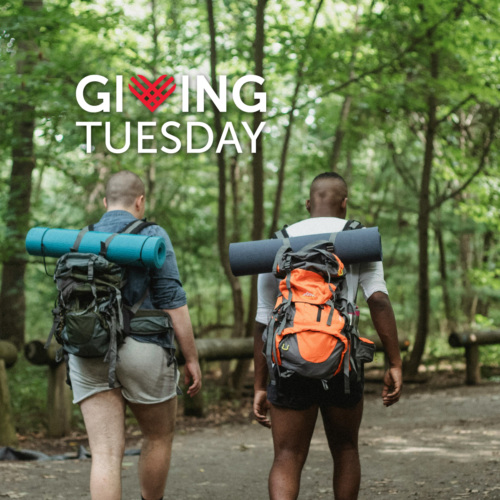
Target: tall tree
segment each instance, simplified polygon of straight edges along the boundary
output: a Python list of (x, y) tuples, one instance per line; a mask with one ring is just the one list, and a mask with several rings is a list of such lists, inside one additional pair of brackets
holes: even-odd
[[(0, 339), (9, 340), (21, 348), (24, 343), (26, 306), (24, 281), (26, 266), (26, 258), (24, 248), (24, 240), (29, 227), (32, 183), (32, 173), (36, 165), (34, 146), (34, 135), (36, 110), (33, 104), (36, 86), (32, 80), (32, 75), (39, 56), (34, 34), (27, 31), (19, 35), (17, 54), (16, 71), (19, 81), (13, 116), (14, 116), (12, 136), (12, 167), (9, 186), (6, 223), (9, 237), (9, 250), (3, 257), (3, 264), (0, 297)], [(43, 8), (43, 0), (23, 0), (23, 9), (32, 16)]]
[[(434, 154), (434, 143), (437, 132), (437, 99), (433, 89), (435, 85), (431, 81), (429, 94), (427, 102), (427, 114), (424, 157), (420, 186), (418, 226), (419, 259), (418, 284), (418, 305), (417, 328), (414, 346), (412, 350), (410, 359), (406, 367), (408, 375), (413, 376), (417, 373), (423, 354), (428, 333), (429, 323), (430, 292), (429, 287), (429, 228), (430, 206), (430, 187)], [(429, 67), (431, 79), (436, 81), (439, 75), (439, 51), (433, 50), (430, 55), (430, 63)]]
[[(240, 336), (243, 330), (244, 320), (244, 310), (242, 289), (239, 279), (232, 274), (229, 262), (227, 231), (227, 218), (226, 214), (227, 206), (227, 168), (224, 150), (216, 154), (217, 158), (218, 174), (218, 205), (217, 228), (217, 237), (220, 261), (227, 279), (231, 287), (233, 300), (233, 315), (234, 319), (233, 332), (233, 336)], [(213, 4), (212, 0), (206, 0), (210, 38), (210, 71), (212, 88), (217, 88), (217, 58), (216, 31)], [(218, 143), (221, 138), (223, 133), (222, 117), (221, 113), (213, 101), (212, 107), (214, 119), (215, 136)]]
[[(263, 136), (261, 132), (256, 141), (255, 152), (252, 157), (253, 201), (253, 212), (251, 237), (253, 241), (262, 239), (264, 227), (264, 161)], [(265, 11), (267, 0), (257, 0), (255, 16), (254, 67), (254, 74), (264, 78), (265, 20)], [(251, 280), (246, 326), (244, 333), (245, 337), (252, 337), (255, 325), (255, 316), (257, 308), (257, 275), (252, 275)], [(249, 361), (239, 361), (233, 376), (233, 384), (236, 389), (240, 390), (249, 366)], [(263, 111), (254, 112), (252, 129), (254, 134), (258, 131), (263, 121)], [(265, 87), (256, 83), (256, 91), (263, 92)]]

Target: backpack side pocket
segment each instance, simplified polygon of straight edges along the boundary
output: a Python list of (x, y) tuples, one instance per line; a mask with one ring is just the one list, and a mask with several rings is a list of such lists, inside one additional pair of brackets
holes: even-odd
[(109, 331), (103, 327), (97, 314), (92, 311), (84, 313), (67, 312), (65, 318), (65, 325), (61, 334), (64, 350), (69, 353), (77, 356), (90, 358), (97, 357), (104, 357), (108, 351), (110, 339)]
[(356, 350), (356, 360), (361, 363), (367, 363), (373, 361), (376, 348), (374, 343), (370, 340), (362, 337), (359, 338), (359, 343)]

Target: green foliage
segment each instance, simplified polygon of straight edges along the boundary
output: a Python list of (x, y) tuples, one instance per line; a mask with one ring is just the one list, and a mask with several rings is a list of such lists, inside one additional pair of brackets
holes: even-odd
[[(12, 410), (13, 420), (15, 423), (16, 432), (22, 435), (30, 433), (36, 434), (40, 433), (44, 434), (47, 427), (47, 394), (48, 376), (47, 372), (48, 368), (44, 366), (36, 366), (29, 363), (23, 356), (19, 356), (17, 363), (7, 371), (7, 376)], [(72, 423), (75, 429), (83, 429), (83, 420), (78, 406), (74, 405), (72, 408)]]
[(47, 427), (46, 409), (47, 387), (47, 378), (46, 368), (35, 366), (30, 364), (21, 356), (17, 363), (8, 372), (8, 382), (14, 423), (16, 421), (16, 429), (20, 434), (30, 431), (39, 431)]
[[(330, 158), (346, 98), (351, 100), (337, 169), (349, 180), (349, 216), (379, 227), (383, 240), (386, 278), (402, 335), (412, 337), (416, 322), (418, 253), (417, 226), (429, 96), (434, 94), (438, 103), (438, 125), (430, 195), (431, 211), (430, 273), (432, 329), (437, 335), (444, 327), (443, 283), (439, 265), (440, 251), (433, 230), (442, 229), (452, 315), (459, 325), (469, 325), (476, 312), (498, 325), (498, 235), (500, 220), (498, 141), (487, 145), (490, 132), (498, 132), (499, 48), (499, 10), (496, 0), (475, 2), (405, 0), (398, 2), (323, 2), (313, 29), (311, 24), (318, 2), (269, 2), (266, 11), (265, 74), (268, 105), (264, 135), (264, 234), (269, 233), (285, 132), (300, 67), (302, 72), (286, 166), (280, 225), (308, 217), (304, 204), (312, 177), (330, 168)], [(172, 238), (196, 329), (201, 331), (206, 325), (231, 323), (233, 308), (231, 292), (219, 261), (217, 244), (218, 176), (215, 153), (186, 154), (186, 124), (190, 121), (214, 122), (208, 98), (203, 113), (196, 112), (194, 88), (190, 89), (191, 111), (181, 112), (180, 92), (176, 92), (152, 116), (126, 88), (131, 75), (175, 75), (209, 75), (209, 35), (205, 2), (162, 1), (153, 13), (150, 2), (82, 1), (45, 0), (39, 13), (26, 12), (18, 0), (0, 8), (3, 30), (0, 34), (0, 112), (4, 118), (0, 146), (0, 214), (5, 221), (15, 101), (21, 98), (16, 67), (19, 42), (29, 38), (35, 42), (37, 62), (28, 84), (35, 89), (37, 116), (35, 139), (37, 166), (33, 178), (31, 225), (78, 228), (100, 216), (104, 179), (112, 172), (126, 167), (146, 178), (152, 218), (166, 228)], [(218, 74), (228, 76), (229, 91), (238, 77), (254, 73), (255, 2), (214, 2), (217, 37)], [(242, 154), (229, 146), (223, 154), (234, 169), (237, 193), (227, 186), (228, 241), (249, 240), (252, 223), (252, 158), (247, 140), (242, 140)], [(173, 145), (160, 134), (161, 123), (179, 121), (178, 135), (184, 147), (176, 154), (137, 154), (137, 127), (131, 126), (131, 148), (123, 155), (106, 152), (103, 127), (94, 131), (92, 155), (84, 153), (85, 131), (74, 123), (88, 120), (110, 122), (112, 144), (117, 148), (124, 143), (125, 122), (156, 121), (156, 127), (147, 128), (156, 138), (146, 144), (158, 148)], [(54, 289), (39, 260), (30, 258), (26, 279), (28, 309), (27, 339), (44, 337), (48, 331)], [(110, 80), (103, 87), (95, 83), (87, 88), (87, 100), (97, 103), (96, 91), (111, 92), (111, 113), (88, 114), (80, 109), (75, 100), (75, 86), (85, 75), (101, 74)], [(239, 137), (244, 137), (241, 121), (252, 123), (252, 116), (239, 111), (230, 98), (223, 122), (233, 122)], [(124, 113), (114, 113), (115, 75), (124, 75)], [(430, 54), (439, 54), (438, 76), (430, 73)], [(5, 251), (10, 235), (0, 225), (0, 247)], [(250, 281), (246, 277), (241, 283), (247, 300)], [(249, 85), (243, 98), (250, 103), (252, 89)], [(470, 308), (479, 301), (479, 312)]]

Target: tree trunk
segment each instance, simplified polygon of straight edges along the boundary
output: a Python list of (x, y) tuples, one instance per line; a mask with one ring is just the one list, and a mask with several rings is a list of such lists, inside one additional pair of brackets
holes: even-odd
[(462, 290), (466, 291), (466, 293), (462, 294), (461, 303), (461, 308), (465, 315), (467, 324), (470, 325), (473, 321), (475, 313), (476, 295), (472, 293), (472, 287), (470, 279), (470, 271), (473, 267), (473, 245), (472, 241), (473, 237), (469, 232), (460, 234), (459, 241), (459, 253), (461, 276), (461, 280)]
[[(483, 241), (483, 249), (482, 264), (483, 268), (488, 268), (488, 266), (493, 264), (490, 253), (496, 244), (495, 240), (495, 236), (493, 231), (489, 231), (484, 234)], [(489, 307), (490, 303), (488, 297), (480, 296), (478, 299), (477, 309), (476, 313), (481, 315), (488, 318), (489, 311)]]
[(17, 361), (18, 355), (18, 351), (15, 345), (11, 342), (2, 340), (0, 343), (0, 359), (4, 360), (6, 368), (12, 367)]
[[(9, 248), (3, 256), (2, 282), (0, 293), (0, 339), (12, 341), (20, 349), (24, 343), (25, 335), (25, 286), (24, 279), (26, 267), (24, 240), (29, 227), (32, 184), (32, 173), (36, 165), (34, 154), (33, 136), (35, 125), (35, 112), (32, 86), (29, 82), (37, 57), (36, 46), (32, 40), (20, 40), (18, 47), (18, 60), (16, 66), (17, 74), (22, 76), (14, 115), (12, 155), (12, 166), (7, 206), (6, 226), (9, 237)], [(42, 0), (23, 0), (24, 9), (39, 10), (42, 6)]]
[(239, 215), (239, 208), (241, 202), (239, 192), (240, 174), (240, 170), (238, 160), (238, 154), (236, 153), (230, 158), (230, 177), (232, 197), (232, 222), (233, 220), (232, 241), (235, 242), (240, 241), (241, 238), (240, 234)]
[[(152, 82), (157, 80), (158, 76), (159, 44), (158, 38), (159, 36), (159, 31), (157, 23), (158, 6), (156, 0), (150, 0), (151, 14), (151, 22), (152, 30), (151, 34), (152, 38), (153, 51), (151, 65)], [(150, 213), (154, 213), (156, 204), (156, 198), (155, 194), (156, 186), (156, 160), (154, 155), (149, 155), (149, 160), (147, 164), (146, 179), (148, 202), (148, 208)], [(155, 135), (152, 141), (152, 149), (157, 149), (157, 140)]]
[(0, 358), (0, 446), (14, 446), (18, 444), (11, 407), (9, 390), (7, 380), (7, 374), (4, 360)]
[(436, 240), (438, 245), (439, 253), (439, 268), (440, 272), (442, 293), (444, 310), (446, 322), (446, 330), (448, 334), (456, 329), (456, 322), (453, 314), (448, 285), (448, 278), (446, 256), (446, 251), (441, 227), (437, 227), (435, 231)]
[[(352, 102), (352, 95), (347, 94), (344, 99), (340, 113), (339, 120), (334, 137), (333, 145), (329, 161), (329, 168), (331, 172), (337, 171), (340, 155), (345, 134), (345, 129), (348, 119)], [(349, 73), (349, 77), (352, 81), (355, 78), (354, 67), (358, 50), (358, 47), (354, 47), (352, 53), (349, 65), (350, 70)], [(360, 11), (357, 3), (356, 5), (357, 9), (355, 19), (354, 33), (359, 33), (359, 21)], [(350, 156), (347, 160), (350, 161)]]
[[(226, 192), (227, 174), (226, 163), (223, 150), (217, 154), (219, 197), (218, 202), (217, 237), (220, 262), (231, 287), (233, 300), (233, 307), (234, 323), (233, 336), (240, 336), (243, 330), (244, 320), (244, 313), (243, 296), (240, 281), (232, 273), (229, 262), (227, 235), (227, 220), (226, 216), (227, 196)], [(217, 65), (216, 34), (212, 0), (206, 0), (207, 8), (210, 37), (210, 52), (211, 82), (213, 89), (217, 88)], [(214, 115), (215, 138), (219, 143), (223, 130), (221, 114), (213, 102), (212, 107)], [(257, 140), (257, 151), (262, 149), (261, 141)]]
[[(263, 134), (259, 134), (256, 143), (256, 148), (255, 153), (252, 158), (253, 176), (253, 220), (251, 238), (253, 241), (262, 239), (264, 224), (264, 179)], [(254, 56), (255, 67), (254, 74), (263, 77), (264, 54), (265, 38), (265, 21), (264, 17), (267, 0), (258, 0), (256, 8), (256, 30), (254, 46), (255, 47)], [(245, 337), (252, 337), (255, 323), (255, 316), (257, 308), (257, 282), (258, 276), (251, 276), (251, 283), (246, 326), (244, 332)], [(249, 367), (250, 361), (239, 361), (233, 375), (233, 386), (236, 390), (240, 390)], [(263, 121), (263, 112), (259, 111), (254, 113), (253, 118), (253, 132), (255, 133)], [(256, 83), (256, 91), (263, 92), (264, 88)]]
[[(419, 257), (418, 284), (418, 310), (417, 329), (414, 346), (408, 363), (405, 368), (406, 375), (410, 377), (416, 376), (422, 359), (428, 334), (430, 309), (429, 270), (429, 251), (428, 247), (429, 241), (430, 197), (430, 185), (434, 153), (434, 141), (437, 131), (438, 124), (437, 119), (437, 97), (432, 89), (428, 99), (428, 116), (423, 167), (422, 171), (419, 201), (418, 235)], [(430, 71), (432, 79), (438, 79), (439, 57), (437, 52), (432, 52), (430, 56)]]
[(329, 168), (331, 172), (335, 172), (337, 169), (344, 136), (345, 136), (345, 125), (346, 125), (350, 110), (352, 101), (352, 96), (347, 95), (343, 102), (337, 127), (334, 138), (332, 151), (329, 162)]

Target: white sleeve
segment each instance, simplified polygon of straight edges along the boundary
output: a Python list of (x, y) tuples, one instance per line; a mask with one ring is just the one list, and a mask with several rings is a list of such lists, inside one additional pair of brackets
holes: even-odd
[(279, 293), (279, 281), (271, 272), (266, 274), (260, 274), (258, 277), (258, 287), (257, 285), (258, 297), (256, 318), (256, 322), (263, 324), (267, 324), (268, 323), (275, 305), (276, 300)]
[(385, 280), (382, 262), (372, 262), (360, 264), (359, 271), (359, 285), (361, 286), (365, 300), (367, 300), (374, 292), (380, 291), (388, 295), (388, 292)]

